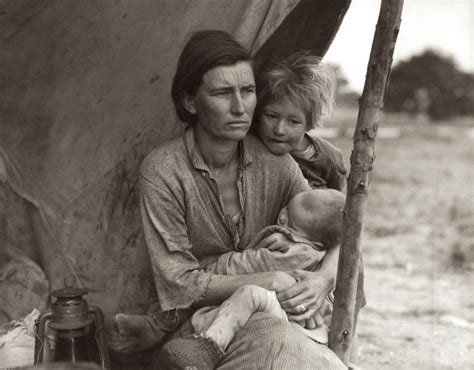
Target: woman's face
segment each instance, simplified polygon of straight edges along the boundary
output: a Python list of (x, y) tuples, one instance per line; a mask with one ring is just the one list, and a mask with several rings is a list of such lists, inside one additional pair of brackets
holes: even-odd
[(201, 136), (219, 140), (240, 140), (244, 138), (250, 127), (256, 103), (255, 84), (253, 71), (249, 62), (240, 62), (230, 66), (221, 66), (211, 69), (204, 75), (199, 89), (193, 97), (187, 97), (187, 107), (190, 112), (197, 115), (196, 128)]
[(295, 104), (288, 96), (276, 101), (272, 101), (263, 107), (259, 120), (258, 132), (261, 140), (268, 149), (275, 155), (282, 155), (301, 148), (303, 141), (304, 135), (307, 129), (307, 122), (305, 112), (300, 106)]

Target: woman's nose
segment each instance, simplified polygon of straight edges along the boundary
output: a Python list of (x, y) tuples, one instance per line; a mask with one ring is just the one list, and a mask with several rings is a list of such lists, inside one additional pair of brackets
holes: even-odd
[(233, 97), (231, 107), (231, 112), (234, 114), (241, 115), (245, 112), (244, 107), (244, 105), (241, 94), (240, 93), (236, 93)]

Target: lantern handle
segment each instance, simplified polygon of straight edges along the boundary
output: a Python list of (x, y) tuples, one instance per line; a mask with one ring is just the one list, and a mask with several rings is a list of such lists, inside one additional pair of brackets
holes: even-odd
[[(74, 286), (76, 282), (76, 276), (72, 274), (70, 274), (70, 275), (64, 278), (63, 283), (64, 281), (64, 286), (69, 288), (74, 287)], [(72, 283), (68, 284), (69, 280)]]
[(99, 355), (102, 368), (109, 370), (110, 368), (109, 356), (108, 352), (108, 348), (103, 331), (105, 329), (104, 324), (104, 316), (100, 308), (94, 306), (90, 306), (88, 313), (94, 316), (96, 329), (95, 335), (95, 339), (98, 345), (99, 349)]
[(52, 311), (47, 311), (40, 315), (38, 319), (35, 322), (35, 336), (36, 338), (35, 343), (34, 364), (42, 363), (43, 359), (43, 354), (46, 337), (45, 339), (45, 329), (46, 321), (50, 319), (53, 315)]

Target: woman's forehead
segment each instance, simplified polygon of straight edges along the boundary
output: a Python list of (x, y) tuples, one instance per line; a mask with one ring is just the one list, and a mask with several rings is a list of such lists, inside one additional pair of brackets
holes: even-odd
[(204, 74), (203, 79), (203, 84), (204, 84), (211, 88), (231, 87), (240, 86), (238, 87), (247, 86), (254, 86), (255, 82), (253, 70), (250, 62), (243, 61), (233, 65), (227, 65), (215, 67)]

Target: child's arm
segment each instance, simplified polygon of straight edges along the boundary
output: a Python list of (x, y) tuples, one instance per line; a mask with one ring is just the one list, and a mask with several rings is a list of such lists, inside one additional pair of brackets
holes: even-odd
[(233, 275), (245, 274), (269, 271), (292, 271), (296, 269), (313, 269), (324, 257), (326, 252), (311, 244), (297, 242), (290, 240), (291, 236), (288, 231), (278, 226), (272, 226), (261, 231), (257, 236), (247, 247), (243, 252), (228, 252), (218, 257), (216, 261), (207, 265), (204, 270), (218, 274)]

